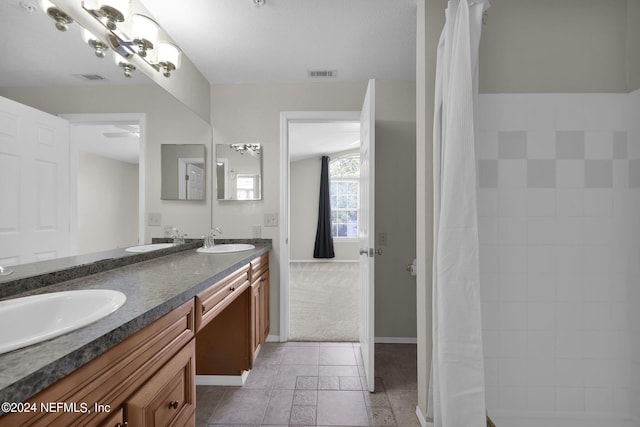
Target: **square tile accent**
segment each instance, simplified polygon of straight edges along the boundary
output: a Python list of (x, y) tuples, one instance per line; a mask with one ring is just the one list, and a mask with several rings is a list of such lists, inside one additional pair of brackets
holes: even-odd
[(291, 425), (316, 425), (316, 406), (304, 406), (294, 405), (292, 408), (290, 422)]
[(585, 160), (556, 160), (556, 184), (558, 188), (584, 188), (585, 184)]
[(318, 376), (298, 376), (296, 382), (296, 389), (309, 390), (317, 390), (318, 386)]
[(613, 160), (586, 160), (585, 165), (585, 187), (590, 188), (611, 188), (613, 185)]
[(337, 376), (320, 376), (318, 383), (318, 390), (339, 390), (340, 386), (339, 377)]
[(479, 182), (479, 186), (482, 188), (498, 188), (498, 160), (492, 160), (478, 160)]
[(613, 135), (613, 159), (626, 159), (628, 150), (627, 151), (628, 146), (627, 137), (627, 131), (615, 131)]
[(544, 159), (538, 160), (533, 160), (529, 159), (527, 162), (527, 188), (554, 188), (556, 185), (556, 164), (555, 160), (548, 160)]
[(293, 397), (293, 405), (317, 405), (317, 390), (295, 390)]
[(636, 188), (640, 187), (640, 159), (634, 159), (629, 162), (629, 187)]
[(556, 158), (565, 160), (574, 159), (585, 159), (585, 135), (584, 131), (556, 131)]
[(501, 131), (498, 135), (498, 150), (500, 159), (523, 159), (527, 157), (527, 133), (523, 131)]

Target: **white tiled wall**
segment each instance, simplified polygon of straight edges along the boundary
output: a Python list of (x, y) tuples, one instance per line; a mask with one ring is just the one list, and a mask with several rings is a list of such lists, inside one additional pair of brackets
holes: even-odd
[(480, 95), (477, 145), (481, 286), (486, 367), (487, 403), (489, 410), (549, 413), (567, 412), (627, 415), (639, 409), (640, 358), (639, 331), (640, 225), (640, 93), (628, 94), (564, 94)]

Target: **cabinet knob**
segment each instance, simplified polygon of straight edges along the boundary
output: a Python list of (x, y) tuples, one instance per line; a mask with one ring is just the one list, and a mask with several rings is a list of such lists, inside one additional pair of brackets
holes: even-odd
[(179, 404), (179, 402), (177, 401), (172, 401), (169, 403), (169, 407), (174, 410), (178, 408)]
[(117, 423), (115, 427), (128, 427), (128, 422), (124, 421), (126, 422), (121, 423)]
[(265, 282), (266, 281), (266, 277), (262, 277), (260, 280), (261, 282)]
[(231, 292), (235, 291), (235, 287), (230, 287), (229, 290)]

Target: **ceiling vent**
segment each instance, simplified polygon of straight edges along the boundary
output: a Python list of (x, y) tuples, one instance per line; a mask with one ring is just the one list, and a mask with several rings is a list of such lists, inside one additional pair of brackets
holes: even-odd
[(307, 75), (311, 78), (333, 78), (337, 77), (337, 70), (310, 70)]
[(100, 75), (96, 74), (75, 74), (74, 76), (82, 80), (93, 81), (100, 81), (107, 80), (106, 78)]

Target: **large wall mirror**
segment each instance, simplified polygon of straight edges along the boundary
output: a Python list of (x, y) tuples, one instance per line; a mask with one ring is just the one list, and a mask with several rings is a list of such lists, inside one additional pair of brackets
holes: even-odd
[(233, 144), (216, 144), (216, 180), (217, 184), (216, 191), (218, 200), (262, 200), (262, 145), (257, 143), (235, 143)]
[(161, 144), (161, 178), (162, 182), (161, 191), (161, 200), (181, 200), (198, 201), (205, 200), (206, 167), (205, 158), (205, 145), (201, 144)]

